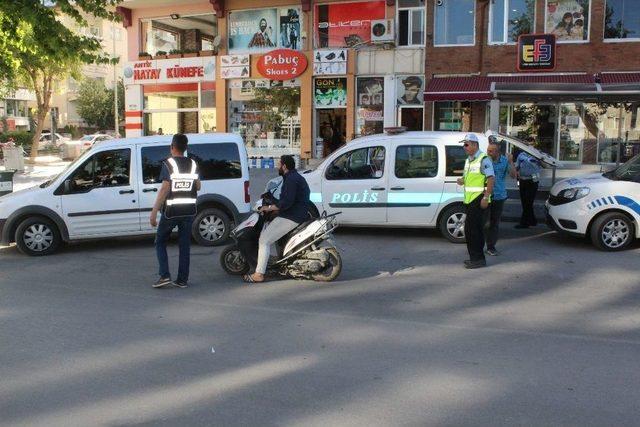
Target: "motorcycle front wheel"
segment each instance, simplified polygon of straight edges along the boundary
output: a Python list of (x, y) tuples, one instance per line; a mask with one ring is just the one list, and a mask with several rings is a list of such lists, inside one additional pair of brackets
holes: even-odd
[(223, 269), (227, 274), (234, 275), (241, 275), (248, 274), (250, 267), (240, 251), (236, 245), (230, 245), (223, 250), (220, 256), (220, 263)]
[(336, 248), (328, 248), (327, 251), (329, 255), (329, 260), (328, 265), (324, 269), (319, 272), (312, 275), (313, 281), (328, 282), (335, 280), (341, 272), (342, 268), (342, 262), (341, 257), (339, 253)]

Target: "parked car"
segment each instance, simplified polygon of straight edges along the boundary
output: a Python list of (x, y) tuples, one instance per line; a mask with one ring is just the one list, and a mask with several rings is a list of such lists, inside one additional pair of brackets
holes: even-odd
[[(36, 187), (0, 197), (0, 236), (4, 245), (15, 241), (19, 250), (30, 255), (45, 255), (54, 252), (62, 242), (89, 239), (102, 239), (110, 237), (153, 234), (155, 230), (149, 223), (148, 217), (161, 184), (159, 177), (163, 160), (170, 156), (170, 144), (172, 136), (146, 137), (108, 140), (92, 147), (56, 177)], [(188, 155), (199, 163), (202, 186), (197, 203), (198, 208), (192, 231), (195, 240), (202, 245), (221, 245), (227, 240), (233, 222), (237, 223), (250, 212), (249, 177), (247, 154), (242, 138), (234, 134), (188, 134), (189, 142)]]
[(85, 151), (92, 147), (96, 143), (114, 139), (112, 136), (104, 134), (92, 134), (90, 135), (86, 135), (77, 140), (65, 141), (59, 144), (62, 158), (66, 160), (72, 160), (80, 156)]
[[(41, 134), (39, 141), (39, 148), (47, 148), (52, 147), (52, 135), (49, 131)], [(69, 141), (70, 139), (58, 133), (55, 133), (56, 143), (55, 141), (55, 146), (58, 147), (63, 143)]]
[(95, 143), (99, 143), (105, 141), (115, 139), (111, 136), (106, 134), (92, 134), (90, 135), (86, 135), (78, 140), (82, 145), (82, 151), (86, 150), (92, 147)]
[(553, 186), (546, 204), (547, 214), (547, 221), (551, 227), (561, 232), (582, 237), (590, 237), (593, 244), (599, 249), (606, 251), (617, 251), (627, 248), (636, 238), (640, 238), (640, 154), (609, 172), (586, 175), (563, 180)]
[[(356, 139), (330, 155), (316, 170), (302, 173), (311, 189), (311, 200), (318, 212), (326, 211), (330, 214), (342, 212), (338, 218), (340, 225), (408, 228), (415, 227), (438, 228), (443, 236), (453, 243), (465, 242), (464, 227), (465, 216), (463, 187), (457, 184), (457, 178), (462, 176), (467, 156), (460, 142), (467, 133), (438, 131), (426, 132), (402, 132), (395, 129), (393, 133), (368, 136)], [(513, 138), (495, 134), (497, 138), (502, 138), (548, 163), (557, 164), (555, 159)], [(488, 135), (477, 133), (481, 150), (486, 152)]]

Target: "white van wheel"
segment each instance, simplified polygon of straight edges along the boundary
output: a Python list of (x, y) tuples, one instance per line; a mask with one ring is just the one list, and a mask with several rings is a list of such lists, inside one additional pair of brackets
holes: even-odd
[(593, 244), (600, 250), (609, 251), (617, 251), (625, 249), (632, 241), (635, 232), (633, 222), (624, 214), (616, 212), (612, 212), (603, 214), (595, 220), (591, 228), (591, 236)]
[(227, 240), (231, 229), (231, 223), (229, 217), (222, 210), (215, 208), (205, 208), (195, 217), (192, 230), (192, 235), (198, 244), (204, 246), (216, 246), (224, 244)]
[(466, 216), (463, 205), (452, 205), (454, 206), (447, 207), (440, 216), (440, 220), (438, 225), (441, 233), (446, 239), (453, 243), (465, 243), (466, 241), (464, 227)]
[(22, 253), (32, 256), (37, 256), (48, 255), (52, 253), (57, 249), (61, 242), (61, 236), (55, 224), (47, 218), (38, 216), (34, 216), (26, 219), (19, 224), (16, 230), (15, 237), (16, 246)]

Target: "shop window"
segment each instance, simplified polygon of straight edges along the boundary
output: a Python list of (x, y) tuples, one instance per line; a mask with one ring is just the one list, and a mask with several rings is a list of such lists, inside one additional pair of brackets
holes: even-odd
[(11, 117), (27, 117), (28, 108), (27, 105), (27, 101), (23, 100), (7, 99), (6, 102), (7, 115)]
[(153, 55), (160, 51), (168, 53), (175, 51), (183, 52), (188, 51), (214, 50), (213, 40), (217, 33), (217, 19), (215, 14), (202, 14), (186, 16), (178, 15), (141, 21), (142, 28), (141, 35), (141, 50)]
[(327, 180), (349, 180), (372, 179), (378, 179), (383, 177), (384, 173), (385, 151), (384, 147), (377, 146), (350, 151), (341, 155), (331, 163), (327, 169), (326, 176)]
[(185, 109), (198, 108), (198, 83), (192, 84), (184, 84), (175, 86), (173, 91), (158, 91), (156, 87), (149, 85), (144, 87), (144, 110), (162, 110)]
[(245, 79), (247, 80), (231, 80), (229, 86), (229, 127), (230, 131), (241, 135), (247, 145), (250, 155), (291, 154), (299, 154), (300, 140), (300, 90), (297, 81), (287, 85), (277, 81)]
[(445, 146), (446, 164), (446, 176), (462, 176), (464, 172), (464, 168), (467, 157), (468, 157), (464, 150), (465, 149), (461, 146)]
[(178, 133), (199, 133), (199, 114), (197, 110), (195, 111), (176, 111), (154, 112), (144, 112), (144, 135), (168, 135)]
[(84, 162), (84, 164), (77, 169), (69, 179), (71, 193), (80, 193), (87, 192), (93, 189), (110, 187), (125, 186), (130, 184), (130, 163), (131, 149), (120, 149), (118, 150), (110, 150), (97, 153)]
[(401, 146), (396, 148), (395, 175), (398, 178), (429, 178), (437, 176), (438, 170), (438, 154), (436, 146), (418, 145), (411, 146)]
[(434, 130), (443, 131), (461, 131), (465, 132), (470, 131), (471, 125), (471, 102), (460, 102), (456, 101), (452, 102), (434, 102)]
[(359, 135), (369, 135), (382, 133), (384, 125), (384, 77), (364, 77), (362, 78), (357, 78), (357, 110), (356, 133)]
[(399, 0), (398, 5), (398, 42), (400, 46), (417, 46), (424, 45), (424, 33), (425, 25), (424, 21), (425, 11), (425, 0)]
[(490, 3), (490, 43), (516, 43), (520, 35), (532, 33), (535, 26), (535, 0), (495, 0)]
[(435, 36), (434, 46), (459, 45), (473, 45), (475, 41), (475, 0), (443, 0), (435, 2)]
[(636, 39), (640, 38), (640, 9), (637, 0), (606, 0), (605, 26), (604, 35), (604, 39)]
[(546, 0), (545, 34), (554, 33), (558, 42), (572, 42), (587, 41), (589, 38), (590, 0)]

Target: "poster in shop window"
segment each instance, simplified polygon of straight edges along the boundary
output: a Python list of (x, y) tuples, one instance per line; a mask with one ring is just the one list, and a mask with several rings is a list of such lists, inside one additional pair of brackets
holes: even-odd
[(370, 42), (371, 22), (373, 20), (386, 18), (386, 2), (382, 1), (372, 1), (341, 3), (336, 3), (316, 6), (314, 17), (314, 29), (315, 47), (320, 48), (329, 48), (350, 47)]
[(588, 40), (588, 32), (590, 4), (590, 0), (547, 0), (545, 33), (554, 34), (557, 41), (579, 41)]
[(302, 49), (301, 42), (301, 8), (291, 8), (274, 8), (253, 10), (235, 11), (229, 13), (228, 23), (229, 29), (228, 41), (229, 47), (229, 53), (253, 53), (264, 52), (278, 48), (288, 48), (296, 50)]
[(383, 121), (384, 94), (384, 77), (366, 77), (366, 78), (357, 78), (357, 95), (358, 117), (368, 121)]
[(347, 103), (347, 96), (346, 92), (347, 82), (346, 78), (315, 78), (314, 101), (316, 108), (333, 108), (346, 107)]
[(402, 76), (397, 78), (397, 102), (398, 106), (411, 106), (409, 105), (419, 106), (423, 104), (424, 80), (422, 76)]

